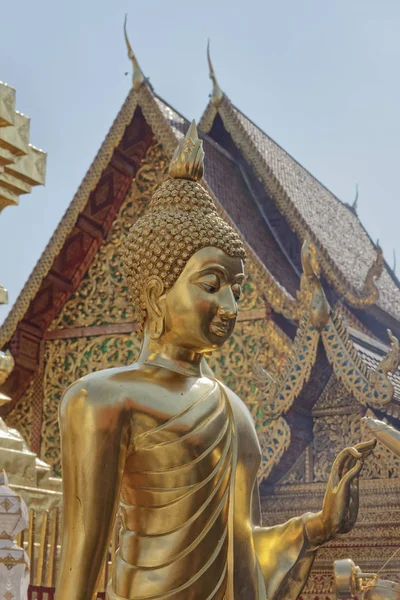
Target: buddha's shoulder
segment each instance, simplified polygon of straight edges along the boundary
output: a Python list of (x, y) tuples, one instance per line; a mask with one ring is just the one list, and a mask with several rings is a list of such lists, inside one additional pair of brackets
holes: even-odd
[[(211, 388), (214, 383), (207, 377), (195, 378), (189, 378), (164, 368), (141, 363), (134, 363), (128, 366), (106, 369), (88, 374), (76, 381), (65, 391), (62, 402), (62, 406), (73, 403), (79, 402), (89, 405), (99, 405), (107, 407), (111, 406), (126, 409), (138, 410), (141, 406), (159, 403), (161, 397), (179, 396), (186, 395), (188, 390), (199, 391), (207, 389), (207, 381)], [(172, 403), (174, 398), (169, 398)]]
[(254, 420), (252, 415), (250, 411), (245, 403), (236, 393), (223, 383), (219, 381), (219, 383), (229, 400), (230, 404), (235, 415), (236, 419), (239, 424), (245, 424), (249, 425), (254, 429)]
[(86, 375), (78, 379), (65, 390), (62, 401), (63, 405), (76, 401), (82, 402), (89, 404), (116, 405), (120, 404), (122, 400), (127, 399), (127, 386), (129, 386), (129, 396), (135, 395), (135, 388), (143, 381), (143, 375), (137, 365), (135, 364), (125, 367), (118, 367), (97, 371)]

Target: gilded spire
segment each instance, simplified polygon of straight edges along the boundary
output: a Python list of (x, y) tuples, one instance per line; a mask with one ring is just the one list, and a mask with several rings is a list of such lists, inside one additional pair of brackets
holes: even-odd
[(207, 56), (209, 68), (209, 76), (213, 83), (213, 89), (211, 97), (211, 101), (214, 106), (218, 107), (223, 97), (223, 93), (217, 81), (213, 66), (211, 61), (210, 50), (210, 40), (208, 40), (207, 51)]
[(133, 66), (133, 73), (132, 82), (134, 90), (137, 90), (141, 87), (145, 80), (145, 77), (141, 69), (134, 53), (131, 46), (127, 33), (127, 16), (126, 14), (124, 24), (124, 35), (127, 48), (128, 52), (128, 57), (131, 61)]
[(169, 168), (169, 174), (172, 179), (188, 179), (194, 181), (199, 181), (203, 175), (203, 162), (204, 158), (203, 143), (199, 138), (195, 121), (193, 120), (186, 134), (179, 143), (174, 153)]

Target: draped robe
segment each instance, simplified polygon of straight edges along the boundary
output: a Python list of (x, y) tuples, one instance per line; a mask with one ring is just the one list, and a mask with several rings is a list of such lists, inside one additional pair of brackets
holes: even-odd
[(107, 600), (256, 600), (297, 598), (311, 568), (314, 552), (309, 552), (305, 527), (306, 515), (277, 527), (267, 528), (255, 527), (252, 518), (252, 496), (260, 459), (260, 449), (251, 415), (240, 399), (218, 381), (211, 380), (211, 387), (193, 403), (182, 410), (172, 411), (167, 415), (156, 415), (142, 412), (144, 426), (132, 438), (123, 476), (120, 506), (121, 522), (120, 545), (114, 560), (113, 574), (107, 593)]

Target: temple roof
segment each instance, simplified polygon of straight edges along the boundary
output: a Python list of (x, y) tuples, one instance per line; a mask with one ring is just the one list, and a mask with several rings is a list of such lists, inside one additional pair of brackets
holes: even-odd
[[(230, 102), (225, 95), (217, 105), (211, 100), (200, 122), (200, 127), (207, 131), (211, 131), (215, 119), (218, 113), (225, 127), (247, 162), (251, 165), (291, 227), (302, 242), (309, 235), (317, 249), (323, 273), (339, 293), (348, 300), (351, 305), (358, 307), (365, 307), (375, 304), (396, 319), (400, 320), (400, 289), (383, 263), (380, 249), (374, 245), (354, 211), (342, 202), (283, 149)], [(374, 282), (375, 277), (379, 294), (376, 294)]]

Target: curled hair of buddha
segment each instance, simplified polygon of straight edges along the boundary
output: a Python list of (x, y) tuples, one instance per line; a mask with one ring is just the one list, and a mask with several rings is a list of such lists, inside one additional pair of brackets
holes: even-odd
[(239, 257), (245, 260), (245, 247), (238, 233), (217, 214), (215, 204), (209, 194), (198, 182), (203, 174), (203, 154), (202, 143), (198, 136), (194, 120), (185, 136), (180, 142), (174, 154), (169, 169), (169, 178), (158, 187), (150, 203), (148, 212), (133, 225), (128, 236), (124, 252), (124, 271), (134, 303), (139, 327), (142, 332), (146, 316), (146, 307), (143, 293), (148, 279), (153, 276), (159, 276), (164, 286), (164, 293), (170, 290), (182, 272), (186, 264), (193, 254), (204, 247), (213, 246), (233, 257)]

